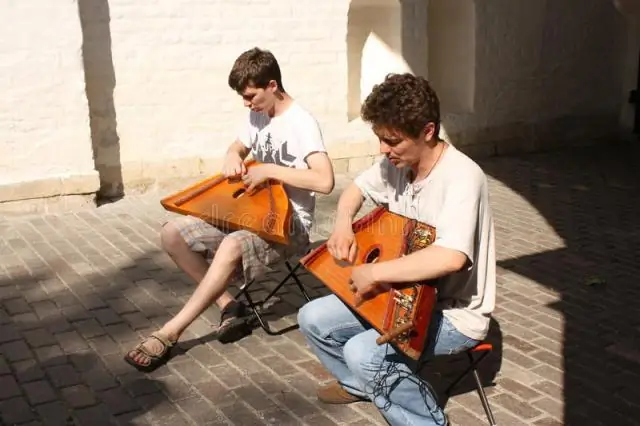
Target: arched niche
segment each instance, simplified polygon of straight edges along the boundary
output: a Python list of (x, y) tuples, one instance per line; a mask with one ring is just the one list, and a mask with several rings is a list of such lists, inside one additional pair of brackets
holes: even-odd
[(438, 92), (443, 110), (450, 113), (472, 113), (474, 108), (476, 52), (476, 21), (474, 0), (429, 0), (427, 13), (428, 61), (428, 77)]
[(397, 0), (351, 0), (348, 16), (347, 41), (348, 69), (348, 117), (350, 121), (360, 116), (360, 106), (375, 84), (381, 82), (388, 73), (397, 72), (412, 72), (403, 55), (403, 24), (401, 2)]
[(348, 69), (348, 117), (350, 121), (359, 117), (361, 104), (370, 92), (374, 84), (381, 82), (389, 72), (409, 72), (429, 78), (439, 92), (444, 112), (467, 113), (473, 111), (475, 87), (475, 65), (476, 21), (474, 0), (356, 0), (351, 0), (348, 16), (347, 41)]

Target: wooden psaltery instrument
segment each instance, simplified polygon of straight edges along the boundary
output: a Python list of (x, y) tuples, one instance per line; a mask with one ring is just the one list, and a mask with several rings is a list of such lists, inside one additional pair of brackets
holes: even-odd
[[(234, 180), (227, 178), (222, 174), (218, 174), (203, 180), (161, 200), (161, 204), (166, 210), (185, 215), (198, 217), (215, 226), (227, 231), (242, 230), (248, 230), (267, 240), (283, 244), (288, 244), (291, 219), (291, 209), (288, 197), (281, 182), (271, 180), (264, 183), (249, 193), (242, 180)], [(254, 161), (245, 162), (247, 169), (260, 164)]]
[(429, 326), (436, 301), (436, 288), (428, 283), (407, 283), (399, 288), (395, 288), (357, 305), (349, 284), (353, 267), (366, 263), (391, 260), (424, 248), (435, 241), (436, 231), (433, 227), (391, 212), (380, 206), (353, 224), (357, 247), (356, 259), (353, 264), (336, 260), (328, 251), (326, 243), (307, 254), (301, 261), (304, 266), (345, 303), (355, 311), (381, 334), (377, 341), (378, 344), (390, 343), (401, 352), (414, 359), (418, 359), (426, 344)]

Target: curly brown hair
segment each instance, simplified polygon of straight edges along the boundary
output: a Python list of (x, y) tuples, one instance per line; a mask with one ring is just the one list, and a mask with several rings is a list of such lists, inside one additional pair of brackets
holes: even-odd
[(438, 96), (430, 84), (425, 78), (407, 73), (402, 74), (389, 74), (382, 83), (375, 85), (363, 104), (361, 110), (361, 115), (363, 120), (372, 124), (374, 128), (382, 128), (398, 131), (412, 138), (418, 138), (428, 123), (435, 123), (434, 137), (439, 140), (440, 116), (440, 109)]
[(283, 92), (285, 91), (282, 82), (281, 71), (278, 62), (273, 54), (269, 51), (255, 47), (244, 52), (236, 59), (228, 76), (228, 83), (231, 88), (239, 93), (243, 92), (248, 86), (253, 86), (257, 88), (266, 88), (270, 81), (274, 80), (278, 84), (278, 88)]

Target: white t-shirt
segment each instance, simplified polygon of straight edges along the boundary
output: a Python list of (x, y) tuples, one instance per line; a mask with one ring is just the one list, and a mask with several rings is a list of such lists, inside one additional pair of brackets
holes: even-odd
[(436, 239), (433, 244), (457, 250), (465, 254), (471, 262), (471, 266), (446, 277), (442, 277), (437, 284), (438, 298), (436, 309), (442, 309), (445, 315), (460, 332), (471, 338), (480, 340), (486, 337), (490, 321), (490, 317), (495, 305), (496, 283), (496, 268), (493, 220), (489, 202), (487, 177), (476, 163), (450, 144), (439, 162), (427, 178), (414, 184), (410, 182), (409, 168), (399, 169), (384, 158), (356, 178), (355, 183), (367, 198), (377, 204), (386, 205), (389, 211), (436, 227)]
[[(251, 149), (252, 157), (260, 162), (271, 163), (292, 168), (309, 169), (305, 159), (311, 154), (317, 152), (326, 152), (322, 134), (319, 124), (311, 114), (295, 101), (281, 114), (271, 118), (267, 114), (250, 111), (248, 123), (245, 124), (239, 133), (238, 138), (246, 147)], [(292, 205), (295, 214), (307, 233), (311, 231), (315, 210), (315, 192), (285, 185), (285, 189)]]

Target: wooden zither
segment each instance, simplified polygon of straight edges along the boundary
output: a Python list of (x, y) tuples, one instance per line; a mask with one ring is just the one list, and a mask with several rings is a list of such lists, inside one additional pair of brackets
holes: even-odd
[(417, 360), (424, 349), (433, 310), (436, 300), (436, 288), (427, 282), (419, 283), (408, 282), (364, 302), (357, 306), (354, 295), (350, 288), (350, 278), (353, 267), (367, 263), (388, 261), (427, 247), (435, 240), (436, 228), (391, 212), (379, 206), (363, 218), (354, 222), (353, 226), (357, 247), (356, 260), (352, 263), (339, 261), (330, 254), (325, 243), (309, 253), (300, 260), (303, 265), (345, 303), (355, 311), (382, 335), (377, 339), (377, 344), (391, 343), (396, 349)]
[[(166, 210), (185, 215), (198, 217), (215, 226), (228, 231), (241, 230), (248, 230), (267, 240), (283, 244), (288, 244), (291, 219), (291, 209), (288, 197), (281, 182), (270, 180), (249, 192), (241, 179), (235, 180), (227, 178), (221, 173), (194, 184), (161, 200), (161, 204)], [(250, 161), (245, 164), (248, 169), (257, 165), (256, 161)]]

